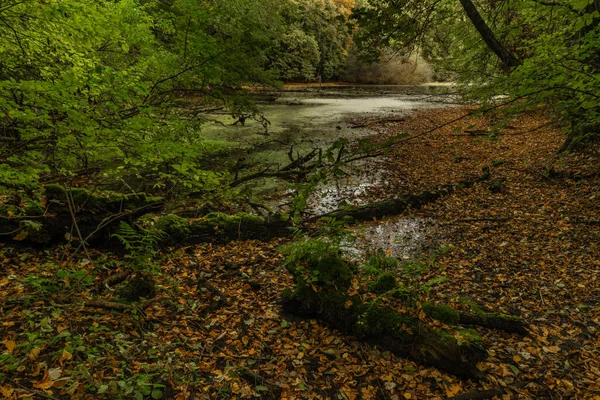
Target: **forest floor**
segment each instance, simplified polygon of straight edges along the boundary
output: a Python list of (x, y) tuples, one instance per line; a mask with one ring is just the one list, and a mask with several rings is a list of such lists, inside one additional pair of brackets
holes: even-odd
[[(424, 111), (400, 121), (365, 121), (380, 134), (376, 140), (404, 132), (413, 136), (395, 145), (385, 159), (390, 171), (389, 179), (405, 190), (416, 193), (459, 181), (490, 166), (491, 180), (456, 192), (409, 214), (431, 220), (437, 241), (446, 250), (437, 252), (427, 271), (417, 278), (422, 284), (438, 276), (449, 279), (431, 290), (429, 300), (457, 304), (462, 296), (479, 302), (490, 310), (518, 315), (530, 324), (530, 335), (522, 336), (477, 327), (488, 350), (488, 359), (477, 366), (486, 376), (482, 381), (464, 380), (382, 351), (312, 320), (302, 320), (282, 314), (280, 293), (293, 282), (281, 264), (280, 246), (288, 239), (196, 245), (165, 250), (159, 260), (158, 293), (161, 298), (143, 311), (136, 309), (99, 308), (85, 301), (95, 295), (112, 302), (116, 293), (102, 289), (102, 282), (126, 267), (126, 261), (94, 250), (71, 258), (72, 249), (64, 247), (46, 250), (0, 247), (0, 311), (0, 394), (7, 398), (148, 398), (193, 399), (273, 398), (294, 399), (441, 399), (490, 390), (485, 398), (528, 399), (600, 399), (600, 145), (564, 155), (556, 155), (564, 135), (547, 125), (541, 114), (530, 113), (510, 122), (499, 138), (483, 136), (495, 121), (491, 118), (462, 119), (426, 134), (434, 127), (464, 115), (466, 108)], [(387, 221), (371, 221), (365, 224), (378, 225)]]

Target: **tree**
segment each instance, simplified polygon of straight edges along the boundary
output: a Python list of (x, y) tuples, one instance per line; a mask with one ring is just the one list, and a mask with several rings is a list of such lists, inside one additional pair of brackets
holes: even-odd
[(466, 14), (481, 36), (482, 40), (484, 41), (491, 51), (495, 53), (505, 67), (510, 68), (518, 66), (520, 63), (518, 59), (500, 43), (492, 31), (484, 20), (471, 0), (459, 0)]
[(350, 30), (347, 21), (353, 2), (346, 0), (325, 0), (321, 1), (301, 0), (290, 0), (284, 4), (282, 15), (285, 21), (285, 32), (274, 42), (269, 55), (269, 68), (278, 71), (282, 79), (289, 80), (310, 80), (320, 76), (324, 79), (331, 79), (339, 76), (345, 65), (347, 52), (351, 42)]
[[(134, 183), (144, 177), (159, 186), (169, 183), (174, 187), (218, 187), (218, 174), (200, 167), (201, 158), (219, 146), (202, 138), (200, 129), (203, 112), (218, 105), (238, 109), (253, 106), (240, 95), (243, 85), (274, 82), (274, 74), (264, 70), (265, 49), (279, 31), (277, 1), (264, 1), (258, 4), (248, 0), (182, 1), (164, 2), (156, 0), (10, 0), (0, 5), (0, 183), (6, 187), (32, 189), (49, 177), (69, 180), (85, 173), (96, 172), (97, 183), (109, 185), (124, 179), (128, 185), (143, 189), (147, 184)], [(182, 107), (182, 94), (196, 94), (195, 100)]]
[(576, 142), (597, 136), (600, 119), (598, 106), (600, 55), (599, 2), (595, 0), (527, 1), (512, 0), (501, 2), (482, 0), (475, 5), (471, 0), (460, 0), (460, 4), (451, 0), (433, 0), (421, 2), (406, 0), (373, 0), (355, 11), (354, 16), (362, 27), (358, 41), (364, 48), (377, 49), (410, 47), (419, 50), (439, 66), (452, 70), (459, 81), (465, 83), (464, 91), (468, 98), (492, 102), (500, 95), (508, 95), (511, 100), (505, 109), (509, 113), (516, 113), (545, 103), (556, 120), (564, 125), (569, 131), (564, 149)]

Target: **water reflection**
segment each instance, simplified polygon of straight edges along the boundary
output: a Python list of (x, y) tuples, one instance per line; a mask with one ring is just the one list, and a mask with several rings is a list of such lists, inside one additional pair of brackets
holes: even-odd
[(349, 242), (344, 244), (344, 250), (358, 259), (364, 257), (366, 251), (375, 251), (379, 249), (383, 250), (388, 256), (397, 258), (401, 260), (411, 261), (417, 259), (420, 255), (429, 250), (436, 247), (437, 236), (435, 230), (435, 225), (433, 220), (426, 218), (417, 218), (395, 217), (388, 220), (364, 223), (354, 228), (356, 237), (355, 242)]

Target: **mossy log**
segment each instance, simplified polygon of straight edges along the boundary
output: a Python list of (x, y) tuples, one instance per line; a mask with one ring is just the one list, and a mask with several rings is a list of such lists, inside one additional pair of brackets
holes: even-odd
[[(409, 357), (420, 363), (437, 367), (454, 375), (471, 378), (480, 375), (475, 365), (486, 358), (486, 352), (479, 338), (475, 332), (458, 329), (454, 331), (434, 330), (419, 319), (383, 306), (376, 301), (364, 304), (357, 295), (350, 296), (348, 292), (354, 272), (351, 266), (333, 252), (328, 252), (325, 244), (314, 241), (313, 249), (319, 249), (310, 253), (311, 243), (301, 245), (301, 253), (288, 257), (287, 268), (294, 275), (295, 289), (284, 291), (282, 302), (285, 311), (301, 316), (321, 319), (329, 325), (345, 333), (350, 334), (404, 357)], [(303, 253), (307, 256), (302, 260)]]
[(474, 312), (468, 312), (458, 311), (448, 305), (429, 303), (422, 303), (422, 309), (427, 315), (435, 319), (448, 324), (473, 325), (491, 329), (495, 329), (513, 333), (528, 334), (527, 325), (522, 319), (516, 316), (499, 313), (482, 311), (479, 307), (473, 308)]
[(298, 285), (295, 291), (285, 291), (283, 297), (283, 306), (285, 311), (305, 317), (321, 319), (330, 326), (402, 357), (410, 358), (421, 364), (433, 366), (457, 376), (472, 378), (480, 378), (480, 372), (475, 365), (486, 358), (487, 354), (477, 333), (458, 329), (454, 331), (434, 330), (419, 319), (376, 304), (363, 304), (356, 298), (351, 298), (341, 292), (334, 290), (321, 290), (317, 292), (309, 287)]
[(317, 218), (328, 217), (339, 219), (350, 217), (357, 221), (364, 221), (382, 217), (401, 214), (410, 208), (416, 209), (435, 201), (444, 196), (450, 195), (458, 189), (471, 187), (477, 183), (483, 181), (490, 179), (489, 167), (484, 169), (481, 175), (465, 179), (455, 184), (444, 185), (433, 191), (426, 191), (419, 194), (409, 195), (356, 207), (352, 208), (335, 210), (325, 215), (320, 216)]
[(183, 243), (190, 244), (211, 241), (223, 242), (241, 239), (265, 239), (282, 236), (291, 235), (289, 228), (292, 222), (281, 216), (274, 216), (268, 219), (256, 215), (245, 213), (240, 213), (232, 215), (216, 212), (212, 212), (202, 217), (189, 219), (176, 215), (160, 215), (148, 214), (139, 219), (138, 223), (144, 228), (149, 229), (154, 228), (159, 229), (166, 233), (164, 244), (179, 244)]
[(4, 236), (10, 236), (15, 241), (43, 244), (63, 241), (71, 235), (75, 237), (79, 235), (74, 227), (74, 219), (82, 237), (88, 241), (107, 237), (99, 234), (115, 226), (121, 220), (125, 219), (132, 221), (144, 214), (164, 208), (164, 199), (160, 197), (150, 197), (143, 193), (129, 194), (110, 192), (91, 191), (83, 188), (72, 188), (68, 189), (63, 186), (55, 184), (50, 184), (45, 186), (43, 194), (43, 202), (35, 203), (37, 207), (29, 206), (27, 210), (21, 210), (9, 212), (0, 208), (0, 230)]
[(516, 316), (499, 313), (488, 313), (484, 312), (476, 313), (470, 313), (460, 312), (459, 315), (460, 316), (459, 323), (463, 325), (473, 325), (515, 333), (524, 334), (524, 335), (528, 334), (527, 324), (523, 320)]

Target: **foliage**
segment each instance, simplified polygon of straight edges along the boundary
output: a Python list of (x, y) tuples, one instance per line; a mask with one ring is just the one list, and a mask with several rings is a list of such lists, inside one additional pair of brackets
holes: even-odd
[(319, 237), (326, 237), (336, 243), (347, 243), (353, 241), (355, 238), (352, 232), (345, 227), (352, 222), (352, 218), (346, 217), (339, 220), (331, 217), (324, 217), (320, 219), (321, 225), (318, 226), (315, 231), (315, 235)]
[(166, 233), (158, 228), (154, 227), (149, 229), (140, 227), (135, 228), (124, 221), (121, 221), (117, 232), (112, 235), (120, 241), (124, 246), (128, 253), (126, 257), (130, 262), (130, 266), (134, 271), (141, 272), (156, 272), (159, 267), (157, 260), (159, 252), (157, 246), (166, 238)]
[[(83, 0), (11, 1), (0, 6), (0, 132), (0, 182), (9, 187), (32, 187), (51, 174), (70, 178), (92, 171), (102, 171), (97, 177), (111, 184), (122, 179), (140, 188), (139, 180), (151, 181), (150, 187), (164, 188), (217, 190), (220, 176), (201, 167), (200, 160), (221, 147), (203, 139), (200, 132), (202, 111), (216, 103), (235, 109), (250, 107), (247, 101), (237, 96), (243, 84), (272, 83), (272, 74), (263, 71), (264, 50), (277, 30), (277, 2), (267, 1), (256, 4), (250, 1), (224, 0), (204, 2), (138, 0), (102, 1)], [(179, 107), (182, 93), (195, 93), (199, 97), (193, 104)]]
[(367, 253), (365, 265), (365, 272), (369, 275), (378, 275), (385, 272), (394, 271), (398, 268), (399, 264), (398, 260), (396, 258), (387, 256), (384, 250), (379, 248), (375, 251), (371, 251)]
[(376, 281), (369, 287), (373, 293), (380, 294), (388, 292), (397, 288), (398, 286), (395, 273), (390, 271), (382, 273), (378, 276)]
[[(463, 9), (455, 6), (455, 1), (412, 1), (390, 2), (386, 0), (373, 0), (356, 9), (353, 15), (362, 28), (357, 39), (362, 49), (376, 58), (382, 51), (390, 48), (419, 49), (428, 60), (453, 72), (456, 78), (464, 84), (463, 91), (469, 100), (485, 102), (484, 109), (497, 106), (499, 95), (509, 97), (499, 101), (506, 103), (505, 111), (513, 115), (542, 104), (547, 105), (557, 120), (567, 127), (569, 132), (565, 148), (574, 142), (586, 140), (598, 134), (600, 123), (600, 114), (598, 109), (600, 36), (600, 10), (594, 0), (568, 0), (556, 2), (525, 1), (481, 2), (476, 7), (504, 48), (518, 60), (516, 67), (507, 68), (482, 40), (482, 36), (465, 16)], [(463, 0), (464, 4), (474, 4)]]
[(301, 0), (291, 0), (285, 3), (282, 12), (285, 23), (284, 33), (275, 41), (269, 52), (269, 68), (278, 71), (281, 78), (285, 80), (312, 80), (317, 78), (328, 79), (338, 77), (344, 68), (347, 54), (350, 44), (350, 29), (347, 23), (347, 18), (353, 3), (352, 1), (326, 0), (321, 1)]
[(282, 252), (287, 255), (283, 264), (285, 268), (306, 284), (316, 283), (324, 287), (336, 287), (340, 289), (349, 287), (352, 276), (352, 267), (342, 258), (342, 252), (338, 244), (319, 239), (310, 239), (306, 240), (299, 240), (289, 245), (282, 248)]

